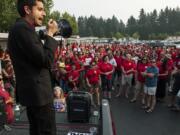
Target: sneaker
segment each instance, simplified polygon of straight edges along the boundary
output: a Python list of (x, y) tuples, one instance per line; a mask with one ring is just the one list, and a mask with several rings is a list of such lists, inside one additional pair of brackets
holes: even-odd
[(130, 103), (135, 103), (136, 101), (136, 99), (132, 99), (131, 98)]
[(152, 113), (153, 111), (153, 109), (149, 109), (144, 112), (148, 113)]
[(115, 95), (115, 97), (120, 97), (121, 95), (121, 93), (119, 91), (118, 94)]
[(166, 107), (171, 108), (175, 108), (177, 106), (170, 104)]

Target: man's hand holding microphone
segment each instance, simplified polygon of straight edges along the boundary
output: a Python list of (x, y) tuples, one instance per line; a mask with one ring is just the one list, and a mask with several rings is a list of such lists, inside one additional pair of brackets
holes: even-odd
[(50, 19), (48, 23), (47, 30), (47, 35), (48, 35), (52, 37), (53, 37), (53, 35), (59, 31), (58, 25), (56, 21), (52, 19)]

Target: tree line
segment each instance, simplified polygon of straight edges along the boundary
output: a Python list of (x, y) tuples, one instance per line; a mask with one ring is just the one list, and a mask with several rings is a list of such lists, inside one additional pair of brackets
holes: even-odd
[[(138, 39), (143, 39), (147, 40), (152, 39), (164, 39), (169, 36), (180, 36), (180, 8), (170, 8), (166, 7), (165, 9), (161, 9), (158, 14), (157, 10), (153, 10), (152, 12), (148, 13), (145, 12), (143, 8), (140, 11), (139, 16), (137, 19), (133, 16), (130, 16), (126, 23), (125, 23), (120, 19), (113, 15), (112, 18), (104, 19), (103, 18), (103, 17), (98, 18), (92, 15), (89, 17), (85, 16), (85, 17), (81, 16), (77, 18), (73, 15), (70, 15), (70, 14), (66, 12), (64, 13), (60, 13), (60, 11), (52, 11), (53, 4), (53, 0), (45, 0), (45, 8), (46, 12), (45, 25), (49, 19), (52, 18), (56, 20), (59, 20), (63, 18), (68, 20), (73, 29), (73, 34), (77, 35), (77, 33), (81, 37), (93, 36), (98, 37), (105, 37), (110, 38), (114, 37), (117, 39), (125, 37), (132, 37)], [(8, 32), (8, 31), (10, 27), (15, 21), (15, 20), (18, 16), (18, 14), (16, 8), (16, 1), (14, 0), (1, 0), (0, 3), (0, 32)]]
[(79, 17), (78, 20), (79, 32), (80, 36), (87, 36), (108, 37), (115, 37), (118, 39), (124, 37), (132, 37), (138, 39), (142, 39), (146, 40), (153, 39), (164, 39), (168, 37), (169, 35), (172, 36), (180, 36), (180, 8), (170, 8), (166, 7), (165, 9), (160, 10), (159, 14), (156, 10), (151, 11), (153, 12), (147, 13), (143, 10), (145, 9), (141, 9), (140, 12), (138, 19), (132, 16), (129, 17), (126, 24), (121, 20), (119, 20), (114, 16), (111, 18), (107, 19), (103, 19), (102, 17), (98, 18), (94, 17), (95, 16), (85, 17)]

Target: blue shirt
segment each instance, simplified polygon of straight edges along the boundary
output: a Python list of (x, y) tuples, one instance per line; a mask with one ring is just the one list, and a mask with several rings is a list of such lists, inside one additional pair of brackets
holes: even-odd
[(145, 85), (148, 87), (156, 87), (157, 85), (158, 77), (159, 69), (157, 67), (151, 66), (147, 68), (146, 71), (148, 73), (153, 73), (154, 75), (155, 76), (151, 77), (146, 76)]

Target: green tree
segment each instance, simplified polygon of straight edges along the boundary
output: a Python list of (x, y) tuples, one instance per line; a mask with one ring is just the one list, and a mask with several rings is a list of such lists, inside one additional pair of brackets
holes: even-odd
[(113, 33), (117, 33), (119, 30), (119, 22), (117, 18), (113, 15), (112, 20), (111, 18), (112, 31)]
[(132, 16), (128, 19), (127, 24), (127, 32), (130, 36), (131, 35), (137, 31), (137, 23), (136, 19)]
[(156, 37), (155, 33), (152, 33), (148, 35), (148, 39), (153, 40), (157, 39), (156, 38)]
[(139, 33), (138, 32), (134, 32), (136, 33), (133, 33), (132, 37), (135, 39), (139, 39), (140, 37)]
[(143, 39), (148, 39), (148, 35), (147, 32), (148, 34), (147, 30), (147, 26), (148, 28), (147, 23), (147, 17), (145, 12), (144, 9), (141, 9), (140, 12), (138, 23), (139, 26), (138, 26), (140, 37)]
[(112, 18), (105, 19), (101, 18), (103, 17), (97, 18), (96, 17), (92, 15), (89, 17), (79, 17), (78, 20), (79, 33), (81, 37), (85, 36), (89, 36), (104, 37), (111, 37), (115, 36), (115, 34), (119, 32), (124, 34), (125, 32), (125, 25), (121, 19), (119, 23), (118, 19), (114, 16), (112, 16)]
[(158, 26), (159, 24), (158, 33), (162, 33), (166, 32), (167, 27), (166, 29), (167, 25), (168, 27), (168, 20), (164, 11), (162, 10), (161, 10), (159, 15), (158, 22), (159, 23)]
[(79, 34), (81, 37), (86, 36), (87, 32), (86, 33), (87, 28), (86, 30), (87, 26), (86, 28), (87, 17), (79, 17), (78, 20), (78, 22)]
[(16, 7), (16, 1), (14, 0), (0, 0), (0, 30), (1, 32), (5, 32), (5, 31), (7, 32), (12, 24), (14, 24), (15, 21), (18, 16), (17, 10)]
[(46, 25), (47, 23), (51, 17), (51, 10), (54, 5), (53, 0), (44, 0), (44, 5), (46, 13), (45, 22)]
[(121, 33), (125, 33), (125, 31), (126, 27), (123, 21), (121, 19), (119, 22), (119, 30)]
[(76, 18), (75, 17), (70, 15), (70, 14), (66, 12), (62, 14), (62, 18), (67, 20), (67, 22), (68, 20), (73, 30), (73, 34), (78, 34), (78, 25), (76, 21)]
[(91, 36), (97, 36), (97, 35), (98, 31), (97, 33), (98, 29), (97, 27), (97, 23), (96, 19), (97, 21), (96, 17), (91, 15), (88, 19), (87, 22), (86, 26), (88, 27), (88, 32), (90, 35)]
[(54, 11), (50, 14), (50, 18), (51, 18), (57, 21), (61, 19), (61, 16), (59, 11)]
[[(0, 0), (0, 31), (5, 31), (7, 32), (12, 24), (14, 24), (14, 23), (16, 19), (17, 18), (19, 17), (16, 6), (16, 0)], [(45, 0), (45, 5), (46, 15), (47, 15), (45, 19), (45, 22), (46, 24), (49, 19), (50, 11), (53, 6), (53, 1), (51, 0)]]
[(173, 35), (177, 36), (180, 36), (180, 32), (177, 32)]
[(112, 30), (111, 19), (109, 17), (106, 21), (105, 19), (106, 24), (105, 22), (105, 36), (109, 38), (113, 37), (112, 36), (112, 32), (113, 34)]
[(153, 11), (154, 12), (150, 13), (149, 17), (150, 21), (149, 19), (150, 23), (148, 29), (149, 27), (149, 33), (157, 33), (158, 23), (158, 19), (157, 10), (153, 10)]
[(142, 39), (159, 39), (157, 38), (163, 39), (168, 35), (176, 35), (175, 33), (180, 31), (180, 26), (179, 28), (180, 20), (180, 8), (173, 9), (167, 7), (164, 9), (162, 9), (158, 14), (157, 10), (153, 10), (152, 12), (148, 13), (146, 13), (144, 9), (141, 9), (139, 14), (139, 18), (137, 19), (132, 16), (128, 19), (127, 24), (126, 26), (121, 19), (119, 22), (116, 17), (112, 15), (112, 18), (103, 19), (102, 17), (98, 18), (94, 17), (94, 16), (78, 18), (78, 24), (80, 36), (87, 36), (92, 35), (90, 36), (107, 37), (114, 37), (112, 36), (118, 37), (118, 32), (123, 34), (124, 35), (129, 35), (126, 37), (132, 37), (136, 31), (139, 35), (139, 38)]
[(105, 37), (105, 32), (104, 27), (105, 29), (105, 23), (103, 18), (101, 16), (98, 20), (98, 27), (97, 25), (99, 32), (98, 33), (98, 37)]
[(168, 34), (166, 33), (160, 33), (157, 35), (157, 39), (162, 40), (166, 39), (168, 36)]
[(117, 33), (116, 32), (114, 36), (117, 40), (123, 38), (124, 37), (122, 33), (118, 32)]

